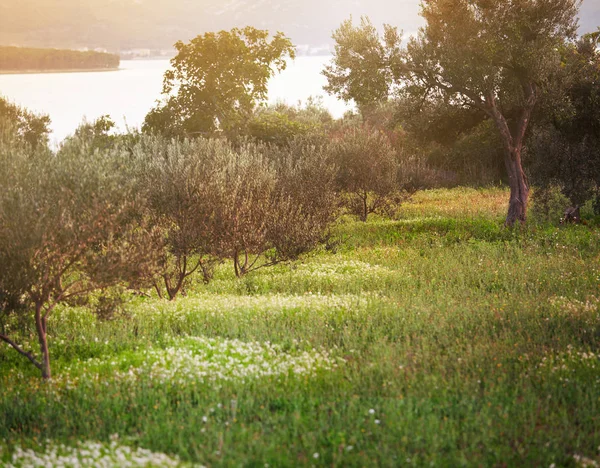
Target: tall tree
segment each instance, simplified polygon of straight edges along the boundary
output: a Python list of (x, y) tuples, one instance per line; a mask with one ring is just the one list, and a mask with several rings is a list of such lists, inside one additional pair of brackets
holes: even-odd
[(541, 89), (554, 70), (560, 65), (560, 46), (575, 35), (580, 0), (508, 0), (504, 1), (482, 0), (423, 0), (422, 14), (428, 23), (408, 42), (403, 61), (395, 66), (396, 75), (406, 81), (404, 91), (427, 100), (441, 99), (454, 105), (480, 109), (493, 121), (501, 137), (504, 148), (504, 159), (510, 186), (510, 198), (506, 224), (511, 226), (518, 222), (525, 222), (530, 188), (522, 164), (522, 152), (526, 132)]
[(248, 27), (199, 35), (186, 44), (180, 41), (175, 44), (178, 53), (171, 61), (172, 68), (165, 73), (163, 90), (164, 100), (146, 116), (144, 130), (165, 134), (169, 136), (188, 136), (209, 135), (218, 129), (228, 131), (234, 130), (245, 120), (250, 117), (257, 103), (266, 99), (268, 81), (273, 74), (286, 68), (286, 58), (295, 58), (295, 49), (290, 40), (278, 31), (272, 38), (267, 31)]
[(330, 64), (326, 66), (323, 74), (328, 80), (325, 90), (345, 101), (354, 101), (363, 115), (374, 107), (387, 101), (393, 87), (393, 77), (391, 73), (391, 62), (397, 59), (400, 49), (400, 35), (397, 28), (384, 24), (383, 38), (367, 17), (362, 17), (359, 26), (354, 26), (351, 18), (343, 22), (339, 28), (333, 33), (332, 38), (336, 41), (334, 56)]

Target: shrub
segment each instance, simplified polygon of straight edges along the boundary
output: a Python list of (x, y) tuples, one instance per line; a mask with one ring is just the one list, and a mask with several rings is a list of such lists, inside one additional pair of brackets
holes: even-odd
[(534, 190), (532, 199), (531, 216), (532, 221), (538, 223), (559, 224), (560, 220), (564, 216), (565, 210), (570, 204), (569, 199), (563, 194), (560, 186), (554, 185), (537, 188)]
[(397, 154), (392, 147), (386, 135), (381, 131), (362, 125), (345, 129), (334, 136), (329, 148), (332, 160), (337, 167), (336, 185), (339, 190), (345, 193), (343, 200), (346, 207), (351, 213), (357, 215), (362, 221), (366, 221), (369, 214), (383, 209), (389, 205), (392, 195), (402, 189), (398, 184), (398, 171)]
[(248, 123), (248, 135), (256, 141), (269, 144), (274, 144), (281, 147), (289, 145), (293, 141), (301, 137), (316, 143), (323, 142), (327, 129), (334, 123), (331, 115), (324, 107), (320, 100), (309, 98), (305, 105), (291, 106), (284, 103), (278, 103), (274, 105), (258, 109)]
[(288, 115), (269, 109), (259, 111), (250, 121), (248, 127), (248, 131), (249, 135), (258, 141), (282, 146), (286, 145), (293, 137), (300, 135), (304, 135), (311, 130), (311, 126), (291, 119)]
[(61, 144), (61, 149), (65, 150), (71, 145), (80, 145), (84, 143), (88, 146), (90, 151), (97, 149), (102, 150), (107, 150), (115, 146), (118, 137), (110, 133), (115, 129), (115, 124), (109, 115), (104, 115), (91, 122), (84, 120), (75, 131), (73, 135), (67, 137)]

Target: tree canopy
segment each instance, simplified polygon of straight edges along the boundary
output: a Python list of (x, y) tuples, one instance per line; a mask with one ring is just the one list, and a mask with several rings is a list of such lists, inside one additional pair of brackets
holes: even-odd
[[(38, 358), (23, 349), (8, 336), (0, 332), (0, 340), (9, 344), (39, 368), (44, 378), (51, 378), (50, 359), (48, 344), (48, 320), (58, 304), (71, 298), (124, 281), (135, 281), (156, 263), (153, 247), (154, 227), (146, 226), (140, 210), (144, 200), (136, 193), (125, 169), (127, 165), (121, 154), (93, 151), (84, 144), (72, 144), (55, 154), (41, 146), (35, 151), (24, 149), (0, 138), (0, 210), (0, 313), (11, 312), (15, 309), (34, 319), (40, 350)], [(28, 308), (34, 309), (34, 314), (30, 314)]]
[[(597, 192), (600, 184), (600, 53), (598, 49), (600, 42), (600, 31), (585, 35), (576, 42), (565, 45), (561, 50), (561, 66), (552, 83), (552, 93), (545, 93), (540, 111), (536, 117), (535, 128), (528, 145), (527, 152), (528, 163), (532, 170), (533, 182), (544, 190), (558, 187), (569, 200), (574, 208), (578, 209)], [(600, 205), (597, 198), (596, 211), (600, 211)]]
[(359, 26), (354, 26), (351, 18), (343, 22), (331, 37), (336, 41), (334, 56), (331, 63), (327, 65), (322, 74), (329, 80), (325, 90), (345, 101), (354, 101), (362, 112), (373, 106), (387, 101), (394, 84), (391, 65), (393, 61), (397, 60), (400, 49), (400, 35), (397, 28), (384, 24), (383, 38), (367, 17), (362, 17)]
[(51, 121), (48, 115), (37, 115), (10, 102), (0, 96), (0, 139), (5, 139), (10, 136), (34, 148), (40, 145), (45, 146), (48, 141), (49, 128)]
[(273, 74), (286, 68), (286, 58), (295, 58), (295, 49), (290, 40), (280, 31), (270, 38), (268, 31), (247, 27), (243, 29), (235, 28), (229, 31), (199, 35), (186, 44), (180, 41), (175, 44), (178, 54), (171, 60), (172, 68), (164, 74), (163, 99), (146, 117), (144, 130), (165, 134), (169, 136), (194, 136), (211, 134), (217, 130), (232, 131), (250, 116), (257, 103), (266, 99), (268, 81)]

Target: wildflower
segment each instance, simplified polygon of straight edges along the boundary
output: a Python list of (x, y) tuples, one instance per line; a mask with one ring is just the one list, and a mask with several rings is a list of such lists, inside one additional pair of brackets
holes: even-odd
[(185, 466), (177, 457), (171, 457), (161, 453), (151, 452), (150, 450), (119, 445), (118, 440), (118, 435), (113, 435), (108, 445), (92, 441), (82, 442), (73, 447), (49, 443), (44, 452), (37, 452), (31, 449), (16, 448), (7, 467), (12, 468), (19, 466), (117, 466), (142, 467), (150, 466), (173, 467)]
[[(200, 382), (235, 381), (244, 382), (250, 379), (273, 378), (287, 377), (291, 374), (307, 376), (312, 376), (322, 370), (332, 370), (338, 367), (338, 360), (322, 349), (299, 352), (290, 351), (284, 352), (279, 346), (270, 343), (246, 342), (235, 340), (211, 339), (199, 337), (175, 340), (174, 346), (166, 349), (148, 349), (144, 351), (142, 364), (137, 368), (131, 367), (125, 372), (115, 370), (112, 374), (116, 380), (131, 380), (148, 374), (154, 381), (162, 383), (175, 383), (182, 385)], [(113, 359), (107, 362), (99, 359), (90, 359), (83, 365), (89, 369), (107, 365), (119, 368), (123, 363), (118, 359)], [(231, 400), (231, 408), (235, 415), (237, 400)], [(216, 408), (210, 408), (209, 412), (214, 413)], [(222, 402), (218, 404), (219, 409), (223, 408)], [(92, 380), (96, 375), (90, 375)]]

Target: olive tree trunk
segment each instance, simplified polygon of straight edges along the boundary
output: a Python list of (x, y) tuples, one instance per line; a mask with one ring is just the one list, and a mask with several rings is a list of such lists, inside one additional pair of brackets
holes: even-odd
[(0, 334), (0, 341), (6, 343), (14, 349), (20, 354), (27, 358), (33, 365), (40, 370), (44, 379), (51, 379), (51, 373), (47, 335), (47, 318), (43, 313), (43, 302), (36, 301), (35, 306), (35, 317), (36, 329), (42, 358), (40, 362), (32, 353), (28, 352), (22, 348), (15, 342), (7, 336), (3, 334)]
[(521, 159), (521, 148), (505, 151), (505, 163), (509, 180), (510, 192), (509, 205), (506, 220), (506, 226), (512, 226), (518, 222), (522, 224), (526, 222), (528, 201), (529, 197), (529, 188), (526, 176), (523, 169)]
[(369, 212), (368, 199), (368, 194), (365, 190), (360, 196), (361, 197), (362, 205), (362, 211), (360, 216), (360, 220), (363, 222), (367, 222)]
[(525, 99), (518, 118), (511, 127), (497, 105), (493, 94), (487, 97), (486, 106), (482, 109), (494, 120), (504, 146), (504, 160), (509, 181), (510, 193), (508, 212), (505, 223), (507, 227), (511, 227), (518, 222), (522, 224), (526, 222), (527, 208), (529, 196), (529, 188), (526, 175), (523, 169), (521, 156), (526, 132), (528, 127), (530, 118), (537, 100), (537, 86), (531, 82), (523, 81), (522, 86)]
[(36, 302), (35, 307), (35, 318), (36, 326), (42, 359), (37, 367), (41, 370), (42, 376), (45, 379), (50, 379), (51, 377), (50, 359), (47, 338), (47, 319), (42, 312), (43, 302)]

